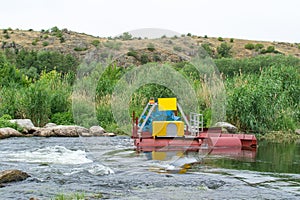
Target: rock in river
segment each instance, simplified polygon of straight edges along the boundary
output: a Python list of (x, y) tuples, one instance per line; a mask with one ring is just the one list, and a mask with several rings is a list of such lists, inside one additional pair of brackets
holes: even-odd
[(9, 121), (12, 123), (16, 123), (19, 126), (24, 129), (24, 132), (29, 133), (31, 133), (35, 131), (36, 129), (36, 128), (30, 119), (14, 119)]
[(102, 135), (106, 132), (105, 131), (101, 126), (92, 126), (91, 128), (90, 126), (89, 132), (90, 130), (90, 135), (93, 136), (104, 136)]
[(89, 133), (89, 130), (83, 127), (74, 125), (60, 125), (56, 126), (52, 126), (45, 128), (37, 128), (36, 132), (34, 132), (33, 136), (49, 137), (53, 136), (60, 137), (79, 137), (77, 136), (82, 135), (85, 133)]
[(22, 181), (28, 178), (29, 177), (31, 176), (29, 175), (25, 172), (23, 172), (19, 170), (6, 170), (1, 172), (0, 173), (0, 184), (4, 183), (8, 183), (13, 182)]
[(12, 137), (19, 137), (23, 136), (23, 134), (16, 130), (12, 128), (6, 127), (8, 128), (0, 128), (0, 139), (2, 139)]

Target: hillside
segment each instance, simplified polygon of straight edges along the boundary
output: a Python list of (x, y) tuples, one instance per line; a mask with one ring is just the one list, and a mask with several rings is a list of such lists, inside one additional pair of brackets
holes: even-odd
[(300, 44), (295, 43), (258, 41), (228, 38), (216, 38), (204, 36), (204, 37), (199, 36), (183, 35), (179, 37), (175, 36), (170, 38), (163, 36), (157, 39), (137, 38), (132, 38), (130, 34), (125, 33), (117, 38), (102, 38), (96, 37), (82, 33), (78, 33), (64, 29), (61, 30), (56, 27), (50, 28), (52, 29), (39, 31), (29, 30), (0, 29), (0, 44), (1, 50), (10, 49), (19, 49), (57, 51), (62, 53), (71, 54), (81, 58), (91, 51), (95, 50), (100, 51), (103, 57), (108, 51), (112, 51), (118, 56), (119, 64), (123, 65), (136, 64), (141, 64), (150, 61), (165, 61), (176, 62), (189, 59), (195, 52), (195, 47), (200, 46), (204, 47), (212, 57), (220, 57), (218, 50), (222, 43), (226, 43), (231, 48), (230, 52), (230, 56), (235, 58), (252, 57), (262, 54), (276, 54), (292, 55), (300, 58)]

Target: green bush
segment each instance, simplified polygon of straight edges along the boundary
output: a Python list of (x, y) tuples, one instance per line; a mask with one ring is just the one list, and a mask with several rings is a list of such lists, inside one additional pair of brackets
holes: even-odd
[(49, 120), (53, 123), (60, 125), (70, 125), (74, 124), (73, 114), (70, 112), (59, 112), (57, 113), (56, 113), (51, 116), (51, 120)]
[(221, 43), (221, 45), (217, 47), (217, 51), (219, 59), (220, 58), (228, 58), (232, 56), (231, 54), (232, 54), (231, 50), (232, 46), (225, 42)]
[(182, 51), (182, 47), (178, 46), (174, 46), (173, 49), (175, 51), (181, 52)]
[(221, 42), (225, 40), (221, 37), (218, 37), (218, 41), (222, 41)]
[(147, 48), (149, 51), (154, 51), (155, 49), (155, 47), (153, 43), (148, 43)]
[(93, 40), (91, 44), (95, 46), (95, 47), (99, 46), (100, 42), (99, 40)]
[(258, 43), (256, 44), (255, 45), (255, 50), (258, 51), (264, 48), (264, 45), (259, 43)]
[(131, 56), (137, 59), (138, 59), (137, 52), (133, 50), (134, 51), (131, 51), (127, 52), (127, 56)]
[(121, 42), (111, 41), (107, 41), (103, 43), (104, 46), (110, 49), (119, 50), (122, 44)]
[(119, 37), (123, 40), (132, 40), (132, 35), (130, 33), (126, 32), (125, 32)]
[(145, 64), (149, 62), (149, 59), (147, 54), (142, 54), (140, 60), (142, 64)]
[(76, 47), (75, 46), (74, 51), (86, 51), (87, 49), (87, 47)]
[(8, 33), (7, 32), (4, 36), (5, 39), (10, 39), (10, 37)]
[(23, 131), (23, 129), (15, 123), (10, 123), (12, 122), (8, 121), (12, 119), (10, 115), (4, 114), (6, 115), (1, 116), (0, 119), (0, 128), (4, 128), (8, 127), (12, 128), (21, 132)]
[(213, 51), (210, 46), (210, 45), (206, 43), (202, 43), (201, 46), (207, 53), (209, 56), (213, 56)]
[(255, 47), (255, 45), (251, 43), (247, 43), (244, 47), (246, 48), (244, 49), (253, 50)]
[(234, 41), (234, 39), (232, 38), (230, 38), (230, 43), (233, 43)]
[(228, 103), (227, 110), (227, 119), (232, 123), (238, 126), (242, 131), (250, 131), (264, 133), (267, 131), (292, 130), (299, 126), (300, 117), (299, 113), (300, 107), (299, 98), (300, 94), (300, 90), (295, 88), (300, 88), (300, 84), (299, 69), (288, 66), (280, 66), (276, 67), (272, 67), (263, 69), (260, 75), (243, 75), (237, 76), (227, 82), (227, 99)]
[(44, 47), (49, 45), (49, 42), (48, 41), (44, 41), (42, 44)]

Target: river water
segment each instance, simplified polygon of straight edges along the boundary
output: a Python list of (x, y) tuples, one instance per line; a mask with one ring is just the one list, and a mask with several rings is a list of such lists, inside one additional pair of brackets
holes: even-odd
[(101, 137), (71, 138), (42, 138), (38, 137), (28, 138), (12, 138), (0, 140), (0, 171), (8, 169), (18, 169), (26, 172), (32, 176), (23, 182), (6, 184), (6, 187), (0, 188), (0, 199), (28, 199), (32, 197), (40, 199), (55, 199), (56, 194), (84, 193), (88, 199), (98, 199), (100, 193), (107, 199), (250, 199), (300, 199), (300, 144), (276, 144), (260, 142), (257, 152), (245, 151), (214, 151), (209, 153), (204, 150), (197, 152), (168, 151), (164, 152), (138, 152), (134, 151), (132, 139), (120, 136), (112, 138)]

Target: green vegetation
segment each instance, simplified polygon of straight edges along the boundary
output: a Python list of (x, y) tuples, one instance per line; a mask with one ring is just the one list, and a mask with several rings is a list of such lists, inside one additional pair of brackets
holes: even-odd
[(1, 117), (0, 118), (0, 128), (2, 128), (9, 127), (19, 131), (22, 131), (22, 128), (20, 127), (15, 123), (10, 123), (12, 122), (8, 121), (12, 119), (10, 115), (5, 114)]
[(122, 44), (121, 42), (113, 41), (107, 41), (103, 43), (104, 46), (110, 49), (119, 50)]
[(100, 42), (99, 40), (93, 40), (91, 44), (95, 46), (95, 47), (99, 46)]
[(150, 51), (154, 51), (155, 49), (155, 47), (153, 43), (149, 43), (147, 46), (147, 49)]
[(221, 44), (221, 45), (217, 47), (218, 58), (229, 58), (233, 55), (232, 54), (231, 50), (232, 46), (225, 42), (224, 42), (222, 43)]
[(245, 45), (245, 49), (252, 50), (255, 48), (255, 45), (251, 43), (248, 43)]
[(44, 47), (49, 45), (49, 42), (48, 41), (44, 41), (42, 44)]
[[(217, 57), (214, 61), (222, 75), (225, 84), (227, 96), (227, 108), (226, 113), (228, 121), (237, 126), (243, 131), (249, 131), (262, 134), (273, 131), (284, 131), (291, 132), (300, 126), (300, 104), (299, 100), (300, 92), (300, 60), (296, 57), (280, 55), (262, 55), (252, 58), (237, 59), (231, 58), (231, 45), (224, 42), (217, 49)], [(14, 118), (30, 118), (36, 126), (41, 126), (50, 121), (60, 124), (75, 124), (72, 114), (71, 97), (75, 74), (79, 64), (78, 60), (71, 55), (64, 55), (57, 52), (40, 51), (40, 52), (21, 50), (17, 53), (8, 50), (0, 53), (0, 117), (0, 127), (6, 124), (8, 115)], [(96, 115), (98, 123), (109, 131), (122, 132), (114, 120), (111, 108), (113, 91), (120, 78), (132, 68), (122, 68), (113, 64), (105, 70), (98, 81), (96, 91)], [(210, 127), (211, 105), (210, 92), (207, 88), (203, 75), (199, 74), (188, 61), (169, 65), (188, 79), (195, 90), (199, 105), (199, 111), (205, 114), (205, 125)], [(155, 84), (147, 84), (135, 91), (130, 100), (130, 111), (136, 110), (138, 115), (142, 110), (144, 105), (150, 97), (169, 97), (174, 95), (168, 88)], [(126, 55), (136, 57), (143, 64), (150, 62), (150, 55), (140, 53), (131, 48)], [(117, 42), (112, 40), (102, 44), (114, 48), (121, 46)], [(212, 54), (211, 47), (207, 44), (200, 44), (208, 53)], [(253, 49), (263, 50), (263, 46), (256, 44)], [(154, 53), (153, 60), (160, 61), (160, 56)], [(265, 50), (269, 51), (276, 51), (272, 45)], [(154, 59), (155, 54), (158, 58)]]
[(221, 42), (225, 40), (221, 37), (218, 37), (218, 41), (222, 41)]

